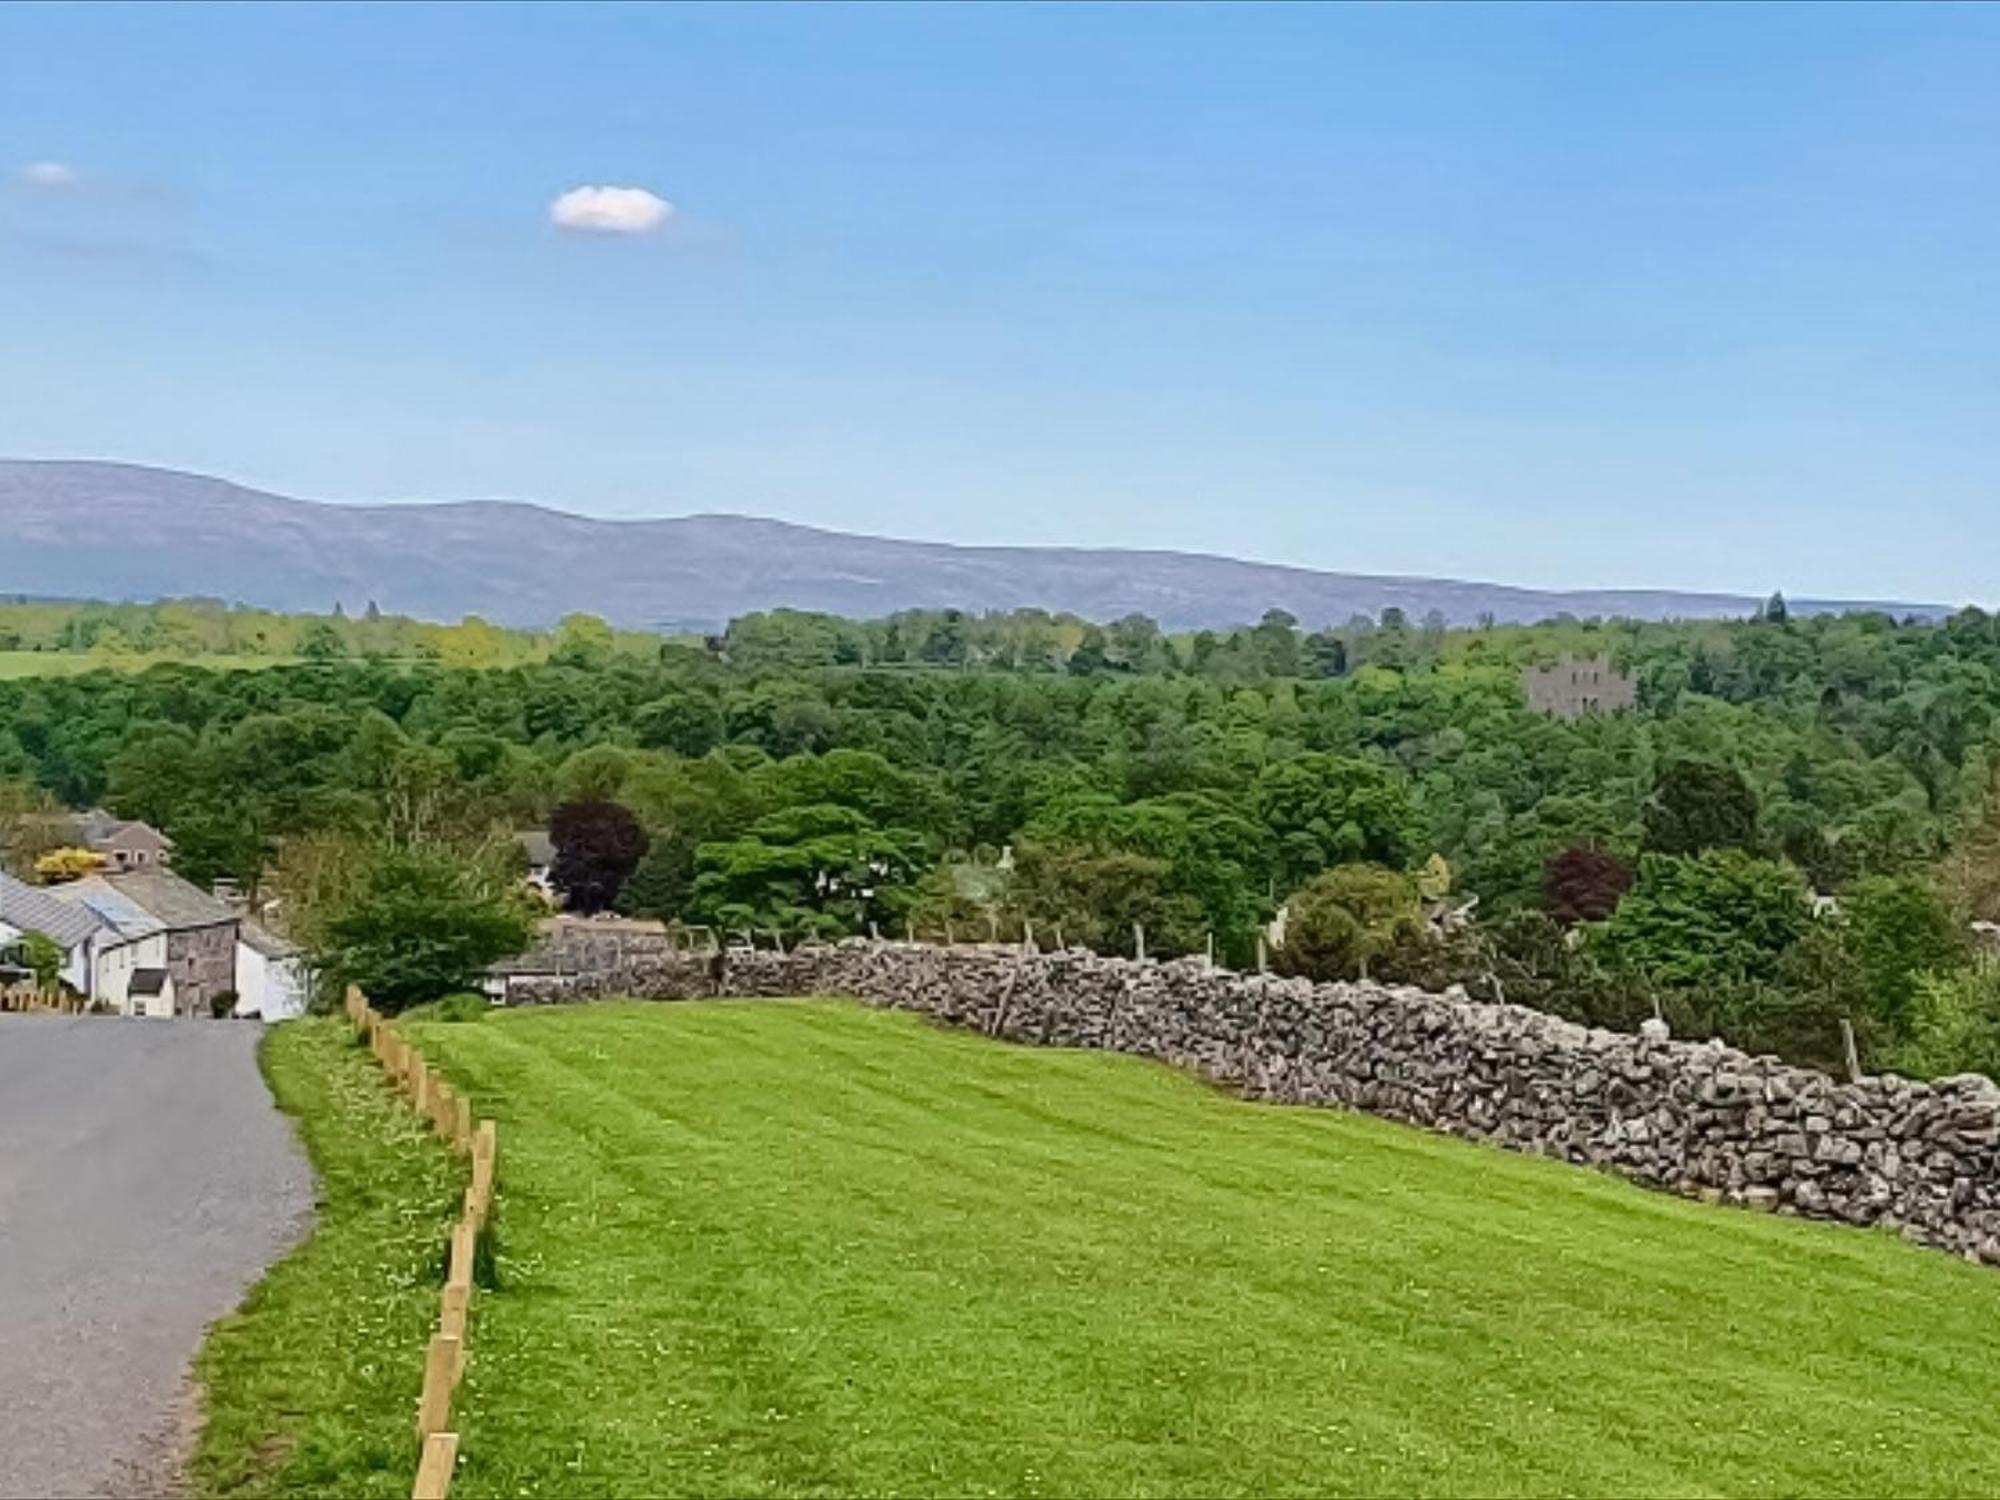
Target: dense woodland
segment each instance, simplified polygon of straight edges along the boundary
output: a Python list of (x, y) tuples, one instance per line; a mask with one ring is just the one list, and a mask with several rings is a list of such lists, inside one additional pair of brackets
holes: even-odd
[[(1259, 934), (1283, 910), (1274, 963), (1303, 972), (1443, 983), (1624, 1027), (1658, 1012), (1681, 1034), (1710, 1034), (1832, 1065), (1847, 1019), (1869, 1064), (1930, 1072), (2000, 1067), (2000, 978), (1978, 955), (1973, 923), (2000, 919), (2000, 802), (1995, 795), (2000, 623), (1975, 609), (1934, 624), (1869, 615), (1793, 619), (1778, 599), (1751, 621), (1667, 625), (1576, 621), (1459, 631), (1389, 615), (1307, 633), (1280, 612), (1239, 631), (1169, 636), (1139, 617), (1100, 626), (1034, 611), (985, 616), (920, 611), (865, 623), (781, 612), (747, 617), (710, 641), (633, 637), (578, 616), (546, 636), (337, 616), (265, 627), (261, 651), (305, 660), (238, 673), (177, 664), (0, 682), (0, 855), (31, 864), (47, 806), (102, 804), (171, 833), (183, 873), (256, 887), (311, 941), (369, 870), (396, 870), (411, 923), (429, 900), (486, 900), (448, 871), (501, 868), (518, 829), (552, 828), (570, 904), (794, 937), (882, 929), (1043, 935), (1128, 952), (1141, 923), (1150, 950), (1254, 963)], [(0, 606), (0, 629), (35, 609), (41, 649), (100, 649), (105, 628), (139, 650), (172, 620), (201, 624), (218, 653), (250, 650), (220, 606)], [(1638, 683), (1637, 711), (1565, 722), (1528, 709), (1520, 670), (1574, 651), (1604, 655)]]

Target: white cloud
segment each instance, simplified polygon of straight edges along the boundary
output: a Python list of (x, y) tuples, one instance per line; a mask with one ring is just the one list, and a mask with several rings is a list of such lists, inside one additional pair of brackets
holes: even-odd
[(549, 214), (552, 222), (565, 229), (592, 233), (636, 235), (659, 231), (674, 211), (673, 205), (644, 188), (612, 186), (579, 186), (559, 195), (550, 205)]
[(57, 189), (75, 186), (79, 178), (74, 168), (64, 163), (53, 161), (37, 161), (22, 167), (18, 174), (21, 181), (32, 187)]

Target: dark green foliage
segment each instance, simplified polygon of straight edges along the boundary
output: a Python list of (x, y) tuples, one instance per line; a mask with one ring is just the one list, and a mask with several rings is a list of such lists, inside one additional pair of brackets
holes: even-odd
[(692, 757), (705, 755), (720, 743), (724, 735), (724, 720), (719, 706), (707, 696), (696, 693), (674, 693), (640, 707), (634, 712), (633, 724), (635, 736), (642, 746)]
[(1646, 848), (1663, 855), (1695, 855), (1711, 849), (1756, 850), (1758, 843), (1758, 807), (1756, 795), (1740, 773), (1727, 766), (1682, 760), (1665, 768), (1643, 810)]

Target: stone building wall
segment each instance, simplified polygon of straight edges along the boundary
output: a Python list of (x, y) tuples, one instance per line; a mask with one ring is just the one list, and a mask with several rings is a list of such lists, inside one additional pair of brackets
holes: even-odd
[(1013, 1041), (1129, 1052), (1185, 1068), (1258, 1099), (1344, 1107), (1612, 1172), (1649, 1186), (1743, 1206), (1899, 1230), (1905, 1237), (2000, 1264), (2000, 1088), (1979, 1076), (1922, 1083), (1885, 1075), (1851, 1083), (1711, 1043), (1663, 1042), (1578, 1025), (1533, 1010), (1374, 984), (1325, 984), (1209, 969), (1198, 960), (1139, 962), (1084, 953), (1034, 954), (1002, 946), (953, 947), (856, 942), (783, 954), (735, 949), (722, 956), (661, 954), (591, 974), (516, 985), (512, 1003), (556, 1003), (621, 996), (666, 1000), (713, 996), (843, 994)]
[(1615, 713), (1633, 708), (1637, 700), (1636, 684), (1629, 675), (1616, 671), (1609, 658), (1565, 656), (1552, 666), (1527, 669), (1523, 674), (1523, 685), (1528, 704), (1534, 710), (1568, 720), (1590, 715)]
[(236, 951), (239, 923), (231, 922), (205, 927), (177, 929), (169, 932), (167, 944), (167, 966), (174, 983), (175, 1006), (178, 1013), (207, 1017), (211, 1002), (219, 993), (234, 989)]

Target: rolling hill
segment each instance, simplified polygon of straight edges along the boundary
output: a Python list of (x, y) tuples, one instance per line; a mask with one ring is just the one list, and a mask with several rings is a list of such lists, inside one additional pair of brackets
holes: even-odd
[[(1743, 615), (1756, 603), (1740, 595), (1642, 590), (1544, 591), (1446, 579), (1336, 573), (1167, 551), (1041, 547), (972, 547), (858, 536), (740, 515), (709, 514), (617, 522), (511, 502), (367, 505), (327, 504), (284, 497), (189, 473), (100, 461), (0, 461), (0, 593), (134, 600), (202, 596), (285, 610), (357, 609), (372, 598), (385, 610), (447, 621), (471, 612), (508, 625), (542, 626), (575, 609), (596, 613), (622, 626), (709, 629), (751, 610), (788, 607), (870, 618), (913, 606), (991, 610), (1033, 605), (1103, 620), (1141, 611), (1170, 629), (1235, 625), (1279, 606), (1311, 628), (1397, 605), (1415, 619), (1436, 608), (1452, 623), (1535, 620), (1561, 613), (1659, 618)], [(1850, 608), (1848, 602), (1798, 600), (1800, 610)], [(1935, 613), (1935, 607), (1889, 604), (1894, 612)]]

